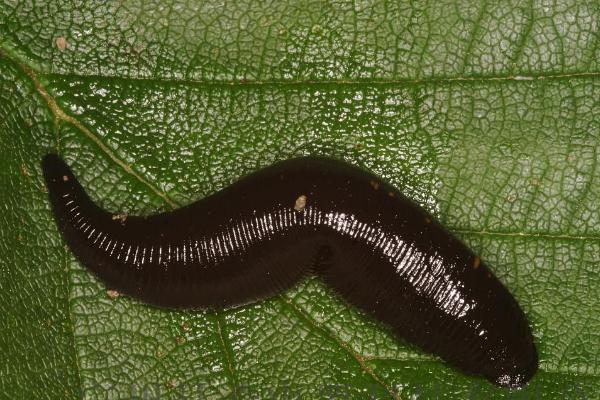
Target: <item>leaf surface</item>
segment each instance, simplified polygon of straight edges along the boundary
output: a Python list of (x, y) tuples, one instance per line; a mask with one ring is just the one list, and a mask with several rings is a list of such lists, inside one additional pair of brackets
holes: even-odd
[[(509, 4), (452, 2), (423, 5), (416, 2), (197, 2), (193, 1), (24, 3), (4, 0), (0, 7), (0, 167), (0, 349), (6, 356), (0, 375), (0, 392), (8, 398), (314, 398), (595, 398), (600, 391), (600, 232), (598, 154), (600, 135), (600, 7), (592, 2)], [(63, 245), (50, 213), (39, 165), (42, 154), (57, 150), (73, 167), (93, 199), (113, 211), (142, 214), (179, 207), (221, 189), (243, 175), (274, 162), (302, 154), (325, 154), (368, 168), (394, 184), (426, 208), (480, 254), (521, 303), (533, 327), (540, 356), (540, 371), (524, 390), (511, 393), (462, 374), (391, 336), (385, 329), (341, 301), (317, 279), (310, 279), (274, 299), (220, 313), (159, 311), (122, 296), (115, 297), (76, 262)]]

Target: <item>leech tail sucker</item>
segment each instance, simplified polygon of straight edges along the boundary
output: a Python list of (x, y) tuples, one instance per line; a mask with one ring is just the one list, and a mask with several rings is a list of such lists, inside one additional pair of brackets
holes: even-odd
[(157, 306), (173, 308), (227, 308), (262, 300), (288, 289), (309, 274), (317, 274), (341, 297), (390, 328), (398, 336), (440, 357), (466, 373), (483, 376), (497, 385), (514, 388), (526, 385), (537, 369), (537, 354), (525, 315), (514, 298), (479, 258), (420, 207), (373, 174), (340, 161), (319, 157), (305, 157), (283, 161), (244, 177), (225, 189), (177, 210), (145, 216), (109, 212), (99, 207), (86, 193), (69, 167), (57, 155), (49, 154), (41, 161), (53, 214), (62, 236), (77, 259), (110, 288)]

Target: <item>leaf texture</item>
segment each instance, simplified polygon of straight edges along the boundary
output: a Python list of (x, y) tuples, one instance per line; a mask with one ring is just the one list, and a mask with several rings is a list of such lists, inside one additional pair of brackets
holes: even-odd
[[(598, 151), (600, 140), (600, 6), (594, 2), (573, 1), (516, 3), (472, 2), (248, 2), (18, 2), (3, 0), (0, 6), (0, 313), (0, 349), (6, 360), (0, 368), (0, 398), (232, 398), (446, 398), (593, 399), (600, 393), (600, 233)], [(317, 279), (310, 279), (280, 296), (257, 304), (217, 313), (160, 311), (108, 291), (75, 261), (64, 246), (52, 219), (39, 167), (42, 154), (58, 150), (73, 167), (92, 197), (109, 210), (142, 214), (179, 207), (221, 189), (243, 175), (276, 161), (304, 154), (325, 154), (368, 168), (403, 190), (477, 251), (516, 296), (532, 324), (540, 356), (540, 371), (525, 390), (511, 393), (462, 374), (391, 336), (385, 329), (341, 301)]]

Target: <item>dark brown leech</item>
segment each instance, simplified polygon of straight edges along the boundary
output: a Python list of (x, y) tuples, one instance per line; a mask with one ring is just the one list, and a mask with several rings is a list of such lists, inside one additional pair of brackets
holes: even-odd
[(392, 187), (375, 176), (345, 163), (330, 159), (310, 157), (284, 161), (245, 177), (222, 191), (180, 209), (147, 217), (114, 215), (100, 208), (91, 201), (69, 168), (58, 156), (50, 154), (44, 158), (42, 165), (55, 218), (65, 240), (77, 258), (111, 288), (158, 306), (181, 308), (224, 308), (261, 300), (292, 286), (309, 273), (317, 273), (342, 297), (390, 327), (397, 335), (438, 356), (467, 373), (483, 376), (499, 386), (520, 387), (527, 383), (537, 369), (537, 354), (525, 316), (512, 296), (477, 256), (438, 224), (431, 216)]

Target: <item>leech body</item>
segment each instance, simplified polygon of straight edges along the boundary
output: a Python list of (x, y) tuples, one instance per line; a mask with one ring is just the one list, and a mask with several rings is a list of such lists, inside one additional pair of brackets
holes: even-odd
[(260, 300), (284, 291), (310, 273), (318, 274), (341, 297), (391, 328), (394, 333), (467, 373), (481, 375), (500, 386), (521, 388), (537, 370), (537, 354), (525, 316), (512, 296), (475, 254), (444, 229), (426, 212), (389, 185), (370, 173), (332, 159), (308, 157), (281, 162), (247, 176), (216, 194), (176, 210), (146, 217), (115, 215), (100, 208), (91, 201), (67, 165), (57, 155), (46, 155), (42, 165), (56, 222), (65, 240), (77, 258), (109, 287), (154, 305), (175, 308), (226, 308)]

